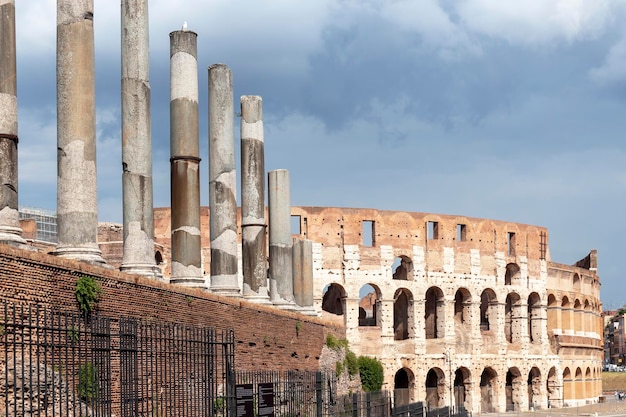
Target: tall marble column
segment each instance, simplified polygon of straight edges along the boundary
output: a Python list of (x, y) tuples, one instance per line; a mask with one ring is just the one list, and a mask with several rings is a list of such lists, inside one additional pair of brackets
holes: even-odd
[(170, 33), (170, 113), (171, 185), (171, 283), (195, 287), (204, 287), (201, 255), (200, 192), (199, 173), (199, 136), (197, 50), (197, 34), (185, 29)]
[(25, 243), (19, 221), (18, 190), (18, 122), (16, 63), (15, 6), (14, 0), (0, 0), (0, 162), (0, 213), (0, 243), (17, 244)]
[(148, 0), (121, 0), (121, 100), (122, 140), (123, 231), (124, 235), (123, 250), (123, 258), (120, 271), (160, 278), (161, 272), (155, 261), (153, 207), (152, 158), (150, 105), (149, 60)]
[(293, 291), (292, 256), (291, 217), (289, 172), (283, 169), (268, 172), (268, 197), (269, 203), (268, 207), (269, 217), (269, 264), (270, 298), (273, 304), (281, 308), (291, 309), (295, 307)]
[(243, 294), (245, 298), (256, 302), (269, 303), (269, 293), (267, 275), (265, 203), (264, 135), (262, 109), (262, 98), (258, 96), (241, 96), (241, 168), (242, 254), (243, 276)]
[(304, 314), (314, 316), (318, 316), (314, 308), (313, 281), (313, 244), (311, 240), (305, 239), (294, 238), (292, 250), (293, 256), (292, 262), (293, 266), (293, 285), (294, 301), (299, 307), (299, 311)]
[(54, 255), (93, 263), (104, 263), (97, 241), (98, 215), (97, 200), (96, 145), (95, 101), (95, 57), (94, 53), (93, 0), (57, 0), (57, 180), (57, 230), (58, 242)]
[(238, 282), (237, 227), (236, 176), (234, 129), (234, 114), (232, 76), (231, 70), (225, 64), (215, 64), (208, 67), (209, 107), (209, 187), (210, 211), (211, 282), (210, 287), (212, 292), (234, 296), (240, 293)]

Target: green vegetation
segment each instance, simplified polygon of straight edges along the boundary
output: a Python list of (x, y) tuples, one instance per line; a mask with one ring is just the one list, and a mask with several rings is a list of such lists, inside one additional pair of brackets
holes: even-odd
[(79, 369), (79, 373), (78, 394), (81, 399), (85, 401), (90, 402), (97, 398), (98, 393), (98, 389), (97, 370), (94, 364), (90, 362), (88, 362), (81, 365)]
[(350, 376), (353, 376), (359, 373), (359, 368), (358, 359), (355, 354), (351, 351), (350, 350), (346, 350), (345, 359), (344, 363)]
[(358, 359), (358, 366), (363, 390), (367, 392), (380, 390), (383, 382), (383, 368), (381, 362), (374, 358), (360, 356)]
[(77, 281), (74, 293), (78, 303), (80, 311), (85, 314), (90, 314), (95, 309), (101, 293), (101, 286), (94, 278), (87, 276), (83, 276)]
[(78, 327), (74, 325), (70, 326), (68, 326), (67, 330), (67, 334), (69, 339), (72, 344), (77, 343), (79, 340), (80, 333)]
[(340, 350), (341, 348), (348, 349), (348, 341), (345, 339), (338, 339), (333, 335), (332, 334), (328, 334), (326, 338), (326, 346), (334, 350)]
[(298, 335), (302, 328), (302, 323), (301, 321), (297, 321), (295, 325), (296, 333)]

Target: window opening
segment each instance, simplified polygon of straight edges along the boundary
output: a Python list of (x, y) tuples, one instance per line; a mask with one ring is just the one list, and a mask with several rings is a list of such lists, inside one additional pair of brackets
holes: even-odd
[(466, 225), (464, 224), (457, 224), (457, 241), (466, 241)]
[(375, 233), (375, 222), (370, 220), (362, 220), (362, 245), (364, 246), (371, 247), (375, 246), (375, 239), (374, 241)]
[(438, 222), (430, 221), (428, 222), (427, 223), (427, 234), (428, 240), (434, 240), (439, 239), (438, 232)]
[(291, 233), (293, 234), (297, 234), (297, 235), (301, 234), (301, 216), (299, 215), (291, 215)]
[(515, 245), (516, 247), (515, 238), (515, 233), (513, 232), (508, 232), (507, 235), (507, 254), (510, 256), (515, 256)]

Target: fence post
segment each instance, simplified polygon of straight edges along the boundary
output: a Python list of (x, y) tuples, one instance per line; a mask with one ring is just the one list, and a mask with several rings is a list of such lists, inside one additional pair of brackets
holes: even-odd
[(315, 383), (316, 391), (316, 417), (322, 417), (323, 404), (322, 389), (323, 385), (322, 376), (322, 372), (317, 370), (316, 375)]

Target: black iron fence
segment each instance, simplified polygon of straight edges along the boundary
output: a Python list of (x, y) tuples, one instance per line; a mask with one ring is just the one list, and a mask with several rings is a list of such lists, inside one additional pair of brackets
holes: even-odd
[(169, 323), (145, 321), (129, 318), (121, 318), (117, 321), (97, 316), (86, 317), (35, 307), (1, 305), (0, 311), (0, 416), (121, 416), (212, 416), (214, 405), (234, 384), (234, 340), (232, 331), (218, 332), (211, 328), (192, 327)]

